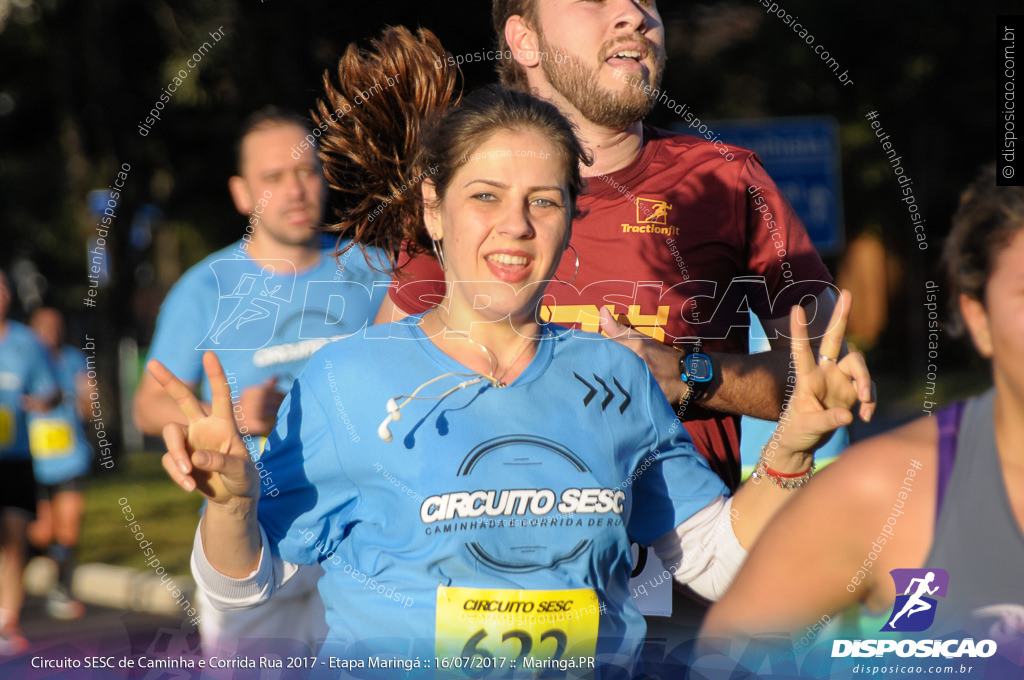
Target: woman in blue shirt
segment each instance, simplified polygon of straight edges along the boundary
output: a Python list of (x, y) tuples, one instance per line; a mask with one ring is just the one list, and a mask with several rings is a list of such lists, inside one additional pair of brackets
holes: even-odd
[(319, 110), (322, 155), (330, 184), (351, 195), (339, 222), (358, 242), (396, 252), (403, 241), (434, 251), (445, 271), (447, 294), (434, 310), (327, 345), (311, 359), (284, 403), (262, 459), (254, 466), (237, 436), (223, 372), (213, 354), (203, 358), (213, 391), (213, 412), (207, 416), (187, 388), (156, 362), (149, 369), (179, 402), (192, 424), (165, 429), (167, 473), (186, 491), (200, 490), (211, 500), (198, 530), (192, 561), (197, 581), (221, 607), (243, 607), (266, 600), (301, 563), (320, 562), (326, 571), (320, 585), (331, 631), (316, 664), (317, 669), (382, 668), (428, 674), (462, 666), (506, 674), (538, 669), (601, 669), (604, 677), (634, 673), (645, 624), (629, 596), (630, 540), (653, 545), (669, 573), (712, 599), (723, 592), (750, 545), (770, 518), (812, 474), (813, 450), (835, 427), (850, 423), (859, 385), (836, 363), (851, 299), (845, 293), (814, 362), (799, 309), (792, 314), (794, 387), (783, 422), (765, 448), (758, 476), (732, 496), (694, 448), (644, 363), (632, 351), (600, 337), (540, 322), (538, 314), (546, 283), (558, 273), (572, 277), (571, 257), (560, 267), (588, 159), (570, 124), (555, 107), (525, 94), (490, 86), (455, 104), (455, 71), (433, 66), (445, 51), (430, 33), (388, 29), (369, 53), (349, 48)]

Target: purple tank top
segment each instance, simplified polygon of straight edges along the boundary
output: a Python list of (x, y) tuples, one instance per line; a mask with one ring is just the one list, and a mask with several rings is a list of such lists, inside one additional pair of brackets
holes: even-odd
[(965, 407), (965, 402), (957, 402), (936, 413), (939, 430), (938, 455), (938, 474), (937, 499), (935, 513), (935, 521), (938, 521), (949, 480), (952, 475), (955, 459), (958, 437), (959, 423)]

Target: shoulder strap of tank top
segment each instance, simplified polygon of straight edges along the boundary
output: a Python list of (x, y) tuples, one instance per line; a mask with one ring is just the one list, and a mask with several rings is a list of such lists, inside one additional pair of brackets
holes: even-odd
[(938, 453), (938, 474), (937, 497), (935, 519), (937, 524), (945, 493), (953, 470), (957, 445), (959, 424), (965, 407), (965, 402), (957, 402), (937, 412), (939, 430)]

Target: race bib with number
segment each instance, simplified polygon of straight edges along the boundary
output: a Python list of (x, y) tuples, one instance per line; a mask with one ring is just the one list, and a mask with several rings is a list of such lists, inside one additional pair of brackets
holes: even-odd
[(15, 437), (15, 424), (14, 415), (11, 409), (0, 404), (0, 449), (5, 449), (13, 446)]
[(43, 459), (64, 457), (73, 454), (73, 440), (74, 436), (71, 424), (62, 419), (36, 417), (31, 419), (29, 423), (29, 435), (30, 449), (33, 457)]
[(493, 670), (497, 674), (547, 668), (592, 668), (596, 647), (601, 609), (596, 593), (589, 589), (554, 590), (481, 589), (438, 586), (437, 592), (435, 647), (439, 672), (449, 670), (454, 677), (487, 677)]

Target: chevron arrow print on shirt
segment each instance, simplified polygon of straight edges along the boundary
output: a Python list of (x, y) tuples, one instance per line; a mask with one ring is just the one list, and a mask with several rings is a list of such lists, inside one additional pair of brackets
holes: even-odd
[[(610, 405), (617, 395), (609, 386), (608, 382), (602, 379), (595, 374), (592, 374), (592, 380), (596, 382), (604, 392), (604, 399), (599, 403), (603, 412)], [(584, 406), (589, 406), (591, 402), (599, 393), (598, 387), (574, 372), (573, 374), (575, 378), (588, 388), (588, 392), (583, 398), (583, 402)], [(626, 409), (631, 402), (631, 396), (613, 376), (610, 382), (622, 396), (623, 400), (619, 407), (620, 414), (624, 413)]]

